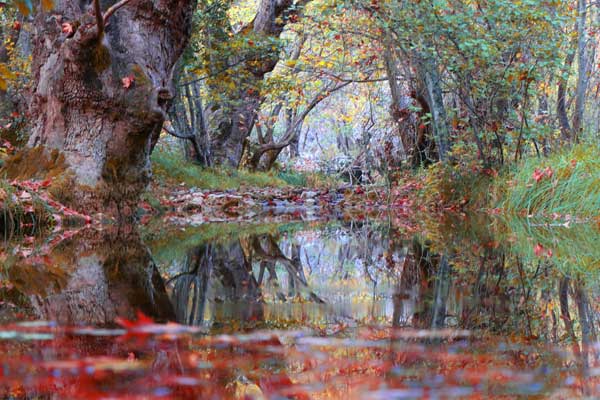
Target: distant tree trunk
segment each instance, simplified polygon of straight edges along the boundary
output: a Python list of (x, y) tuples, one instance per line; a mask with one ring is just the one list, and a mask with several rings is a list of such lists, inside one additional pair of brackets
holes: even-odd
[[(240, 64), (234, 87), (224, 91), (222, 86), (217, 82), (212, 89), (214, 94), (225, 99), (209, 105), (209, 112), (208, 116), (211, 141), (210, 145), (214, 164), (237, 168), (242, 158), (248, 137), (252, 131), (263, 96), (261, 88), (264, 77), (274, 69), (279, 59), (279, 52), (273, 52), (270, 45), (266, 47), (263, 42), (262, 46), (268, 49), (260, 54), (248, 55), (239, 55), (237, 60), (226, 60), (225, 65)], [(271, 40), (279, 38), (289, 20), (294, 20), (305, 0), (297, 2), (293, 0), (261, 0), (255, 17), (251, 24), (241, 31), (238, 35), (248, 35), (252, 40), (261, 39)], [(261, 44), (253, 45), (258, 48)], [(245, 56), (251, 58), (246, 61)]]
[(246, 140), (254, 125), (257, 111), (260, 105), (260, 97), (258, 93), (236, 93), (232, 97), (230, 104), (221, 104), (222, 107), (209, 115), (211, 135), (210, 141), (213, 163), (218, 166), (224, 166), (232, 168), (238, 168), (246, 145)]
[(176, 99), (169, 112), (169, 117), (172, 127), (164, 127), (167, 133), (182, 140), (183, 142), (186, 157), (189, 161), (193, 161), (202, 166), (211, 166), (210, 146), (203, 105), (200, 93), (200, 83), (198, 81), (190, 83), (185, 83), (178, 86)]
[(431, 122), (439, 159), (443, 163), (447, 162), (450, 149), (449, 130), (446, 111), (443, 100), (443, 96), (441, 84), (441, 78), (439, 74), (437, 63), (431, 56), (425, 56), (419, 61), (422, 76), (425, 84), (427, 99), (430, 108), (431, 118)]
[(299, 125), (297, 133), (291, 141), (291, 142), (288, 148), (289, 150), (289, 158), (291, 159), (298, 158), (300, 155), (300, 138), (302, 131), (303, 123)]
[[(63, 153), (74, 178), (73, 195), (77, 206), (99, 208), (99, 200), (112, 200), (115, 204), (135, 205), (141, 191), (146, 187), (151, 175), (149, 158), (154, 140), (160, 133), (173, 94), (172, 77), (174, 66), (186, 46), (191, 33), (191, 20), (195, 5), (195, 0), (132, 0), (127, 3), (117, 3), (117, 9), (109, 7), (103, 15), (96, 16), (94, 9), (99, 9), (99, 3), (82, 0), (57, 0), (51, 12), (40, 11), (35, 18), (33, 36), (33, 59), (32, 66), (34, 85), (30, 107), (31, 121), (31, 134), (29, 145), (57, 149)], [(114, 6), (115, 1), (104, 2)]]
[(578, 48), (578, 69), (577, 84), (575, 98), (575, 108), (573, 116), (573, 138), (576, 142), (581, 135), (582, 125), (585, 109), (585, 101), (587, 92), (587, 88), (589, 80), (589, 66), (588, 59), (586, 26), (587, 10), (587, 0), (578, 0), (578, 21), (577, 26)]
[(571, 127), (569, 121), (567, 110), (567, 98), (566, 100), (567, 92), (568, 78), (574, 60), (576, 51), (575, 47), (576, 43), (574, 38), (569, 46), (569, 47), (562, 70), (558, 80), (557, 95), (557, 115), (562, 137), (565, 141), (571, 138)]
[(399, 72), (397, 64), (397, 59), (393, 50), (393, 41), (387, 36), (385, 40), (384, 58), (392, 100), (390, 108), (390, 113), (397, 127), (404, 154), (409, 165), (413, 165), (420, 164), (415, 160), (419, 157), (415, 157), (416, 139), (415, 125), (414, 121), (413, 114), (409, 108), (412, 104), (412, 99), (402, 94), (398, 80)]
[[(282, 150), (288, 146), (294, 140), (299, 136), (303, 122), (310, 112), (323, 100), (333, 93), (340, 90), (349, 85), (352, 81), (348, 81), (340, 83), (330, 83), (325, 88), (315, 95), (309, 104), (300, 112), (294, 112), (290, 119), (287, 121), (286, 130), (282, 138), (276, 143), (273, 136), (274, 124), (267, 125), (267, 133), (263, 136), (260, 130), (257, 131), (259, 139), (259, 144), (257, 148), (250, 149), (246, 166), (252, 170), (267, 170), (271, 168), (277, 159)], [(274, 108), (276, 112), (271, 114), (273, 118), (280, 113), (281, 106), (279, 105)]]

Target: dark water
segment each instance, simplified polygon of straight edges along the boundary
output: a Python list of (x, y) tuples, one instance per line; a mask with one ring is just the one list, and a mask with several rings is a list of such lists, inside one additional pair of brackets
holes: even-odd
[(598, 328), (598, 229), (592, 226), (560, 227), (524, 222), (513, 223), (449, 221), (418, 230), (386, 221), (352, 221), (243, 225), (217, 224), (144, 233), (144, 241), (137, 232), (78, 232), (67, 237), (10, 242), (0, 254), (4, 267), (0, 273), (0, 391), (2, 398), (354, 398), (358, 399), (531, 397), (550, 398), (599, 397)]

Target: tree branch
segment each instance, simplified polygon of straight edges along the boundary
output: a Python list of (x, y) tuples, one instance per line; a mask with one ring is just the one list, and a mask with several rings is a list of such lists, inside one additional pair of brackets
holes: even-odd
[(94, 11), (97, 23), (98, 35), (99, 38), (103, 35), (104, 31), (105, 24), (105, 20), (103, 17), (100, 6), (100, 1), (98, 0), (93, 0)]
[(268, 143), (258, 148), (252, 159), (257, 162), (263, 154), (269, 151), (282, 149), (288, 146), (292, 141), (297, 133), (297, 129), (300, 124), (306, 117), (317, 105), (331, 94), (347, 86), (354, 82), (348, 81), (350, 82), (344, 82), (337, 85), (333, 88), (329, 90), (325, 89), (318, 94), (296, 118), (294, 122), (290, 126), (281, 142), (275, 143)]
[(164, 124), (163, 128), (168, 134), (174, 137), (185, 140), (191, 140), (193, 139), (193, 135), (187, 135), (181, 134), (177, 132), (173, 129), (165, 125)]
[[(103, 18), (103, 24), (106, 25), (109, 18), (119, 9), (128, 3), (129, 3), (130, 0), (121, 0), (112, 6), (108, 8), (108, 10), (104, 13)], [(94, 0), (95, 4), (99, 2), (99, 0)]]

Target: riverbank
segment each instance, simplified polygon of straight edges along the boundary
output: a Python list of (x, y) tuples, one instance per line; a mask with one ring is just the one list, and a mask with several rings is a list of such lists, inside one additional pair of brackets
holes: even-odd
[(596, 146), (579, 145), (568, 151), (542, 158), (531, 158), (511, 166), (499, 170), (488, 168), (443, 167), (436, 165), (408, 179), (421, 183), (414, 198), (430, 209), (441, 209), (452, 211), (483, 211), (499, 215), (559, 220), (565, 223), (600, 220), (600, 149)]

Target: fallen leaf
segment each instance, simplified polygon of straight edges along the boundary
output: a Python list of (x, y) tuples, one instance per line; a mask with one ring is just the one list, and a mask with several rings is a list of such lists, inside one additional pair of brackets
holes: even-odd
[(61, 25), (62, 31), (65, 34), (69, 37), (73, 35), (74, 31), (73, 26), (71, 23), (69, 23), (66, 22)]
[(133, 83), (134, 83), (135, 79), (133, 75), (130, 75), (123, 78), (122, 79), (122, 86), (126, 89), (130, 88)]

